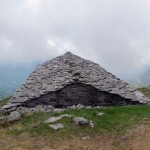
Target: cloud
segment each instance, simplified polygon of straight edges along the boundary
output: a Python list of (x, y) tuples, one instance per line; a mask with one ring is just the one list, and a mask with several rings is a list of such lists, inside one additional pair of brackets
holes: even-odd
[(33, 63), (36, 61), (46, 61), (69, 50), (76, 54), (88, 59), (92, 60), (100, 64), (108, 70), (113, 73), (124, 79), (133, 77), (142, 72), (146, 68), (150, 66), (150, 22), (149, 18), (150, 10), (150, 2), (147, 0), (112, 0), (75, 0), (20, 0), (17, 1), (13, 0), (0, 0), (0, 18), (1, 22), (0, 27), (0, 63)]

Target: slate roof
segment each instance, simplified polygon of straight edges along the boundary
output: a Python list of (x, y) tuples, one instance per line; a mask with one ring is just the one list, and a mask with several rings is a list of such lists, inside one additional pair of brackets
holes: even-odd
[(85, 84), (90, 85), (94, 87), (100, 91), (103, 91), (118, 95), (126, 99), (128, 99), (132, 101), (137, 101), (141, 103), (149, 103), (150, 101), (150, 100), (143, 97), (143, 94), (138, 91), (134, 88), (130, 87), (127, 83), (119, 79), (115, 76), (112, 74), (108, 72), (103, 68), (100, 65), (88, 60), (86, 60), (69, 52), (68, 52), (63, 55), (62, 55), (42, 64), (37, 66), (37, 67), (28, 78), (27, 80), (16, 93), (14, 97), (10, 100), (9, 105), (5, 106), (7, 107), (11, 105), (16, 105), (39, 97), (47, 93), (61, 89), (67, 85), (78, 81)]

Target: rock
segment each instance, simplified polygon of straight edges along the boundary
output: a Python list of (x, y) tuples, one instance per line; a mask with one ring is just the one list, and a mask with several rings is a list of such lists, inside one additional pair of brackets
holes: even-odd
[(47, 124), (55, 122), (63, 118), (61, 117), (51, 117), (49, 118), (43, 123)]
[(48, 126), (55, 130), (61, 129), (65, 127), (64, 126), (62, 123), (59, 123), (51, 125)]
[(98, 115), (96, 116), (102, 116), (106, 115), (102, 112), (100, 112), (96, 114)]
[(11, 131), (15, 130), (11, 127), (7, 128)]
[(99, 106), (96, 106), (95, 108), (99, 108), (98, 109), (103, 107)]
[(26, 108), (25, 108), (21, 106), (17, 108), (18, 113), (21, 115), (25, 113), (26, 112)]
[(52, 105), (48, 105), (47, 108), (46, 112), (52, 112), (54, 108)]
[(11, 113), (8, 117), (8, 121), (10, 122), (17, 121), (21, 119), (21, 115), (16, 111), (15, 111), (11, 112)]
[(53, 109), (53, 113), (54, 112), (60, 113), (65, 111), (65, 109), (57, 108)]
[(76, 125), (80, 125), (83, 126), (88, 124), (88, 120), (82, 117), (76, 117), (72, 120), (74, 121)]
[(93, 107), (91, 106), (85, 106), (86, 109), (91, 109)]
[(46, 106), (49, 107), (47, 108), (53, 110), (55, 108), (51, 105)]
[(85, 140), (90, 140), (90, 136), (88, 135), (86, 136), (84, 136), (80, 139)]
[(77, 107), (79, 109), (81, 109), (85, 107), (81, 104), (78, 104)]
[(93, 129), (94, 128), (94, 124), (93, 121), (90, 121), (89, 123), (91, 128)]
[(58, 117), (51, 117), (47, 119), (44, 123), (47, 124), (55, 122), (63, 118), (64, 117), (71, 117), (71, 115), (65, 114), (63, 115), (62, 115)]
[(78, 108), (74, 105), (72, 106), (67, 107), (70, 109), (74, 109)]
[(36, 109), (34, 108), (30, 108), (31, 113), (32, 112), (35, 112)]

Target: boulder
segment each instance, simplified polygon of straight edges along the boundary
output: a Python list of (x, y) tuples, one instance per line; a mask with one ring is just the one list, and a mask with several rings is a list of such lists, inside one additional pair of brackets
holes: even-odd
[(11, 122), (17, 121), (21, 119), (21, 115), (16, 111), (15, 111), (11, 112), (11, 113), (8, 117), (8, 121)]
[(88, 135), (86, 136), (84, 136), (80, 139), (85, 140), (90, 140), (90, 136)]
[(88, 124), (88, 120), (82, 117), (76, 117), (72, 120), (74, 121), (76, 125), (80, 125), (83, 126)]

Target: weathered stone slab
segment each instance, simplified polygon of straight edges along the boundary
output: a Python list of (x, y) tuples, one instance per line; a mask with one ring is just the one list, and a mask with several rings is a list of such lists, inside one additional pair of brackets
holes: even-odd
[(71, 117), (71, 115), (65, 114), (57, 117), (51, 117), (47, 119), (44, 123), (47, 124), (55, 122), (60, 120), (65, 117)]
[(16, 111), (15, 111), (11, 112), (11, 113), (8, 117), (8, 121), (11, 122), (17, 121), (21, 119), (21, 115)]
[(76, 125), (80, 125), (83, 126), (88, 124), (88, 120), (82, 117), (76, 117), (72, 120), (74, 121)]
[(105, 113), (101, 112), (97, 113), (97, 116), (101, 116), (100, 117), (105, 115)]
[(62, 123), (59, 123), (51, 125), (48, 126), (55, 130), (58, 130), (64, 128), (64, 125)]

